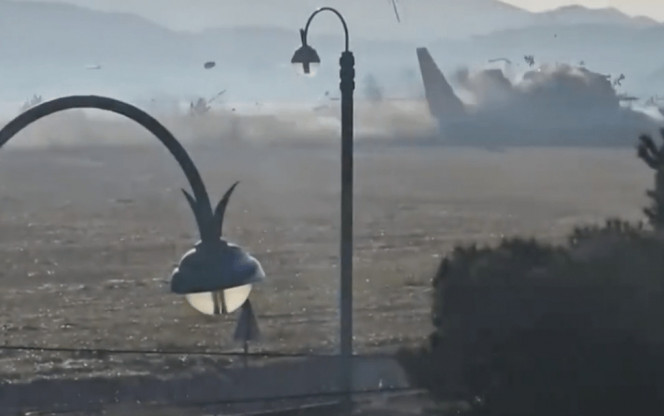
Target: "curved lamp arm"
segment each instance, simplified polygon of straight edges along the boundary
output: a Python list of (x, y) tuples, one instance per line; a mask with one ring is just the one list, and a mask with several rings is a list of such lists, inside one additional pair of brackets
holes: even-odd
[[(76, 108), (94, 108), (108, 111), (122, 115), (136, 122), (155, 135), (174, 157), (185, 174), (193, 192), (193, 197), (183, 190), (194, 212), (202, 242), (217, 241), (221, 234), (221, 228), (215, 226), (215, 218), (207, 191), (197, 168), (186, 151), (175, 137), (157, 120), (142, 110), (130, 104), (107, 97), (89, 95), (91, 96), (68, 96), (45, 102), (31, 108), (10, 121), (0, 132), (0, 148), (4, 145), (21, 130), (34, 122), (53, 113)], [(224, 199), (220, 202), (225, 206)]]
[(302, 40), (305, 45), (310, 24), (315, 16), (321, 12), (325, 11), (329, 11), (333, 13), (338, 17), (342, 24), (345, 36), (345, 51), (348, 52), (349, 50), (349, 34), (347, 25), (345, 20), (339, 11), (331, 7), (321, 7), (314, 11), (308, 19), (304, 29), (301, 32)]

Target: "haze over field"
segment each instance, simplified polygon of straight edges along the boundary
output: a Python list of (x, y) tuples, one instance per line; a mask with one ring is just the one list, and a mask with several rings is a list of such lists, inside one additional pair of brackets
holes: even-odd
[[(155, 10), (151, 19), (129, 14), (103, 12), (68, 4), (2, 0), (0, 4), (0, 37), (3, 41), (3, 53), (0, 57), (0, 77), (9, 81), (3, 88), (3, 100), (20, 101), (35, 93), (50, 97), (78, 92), (103, 93), (129, 99), (150, 99), (158, 94), (182, 97), (208, 96), (226, 87), (228, 101), (303, 100), (311, 102), (320, 99), (326, 90), (337, 91), (337, 57), (342, 45), (341, 30), (332, 16), (320, 16), (310, 38), (323, 60), (319, 76), (304, 82), (293, 73), (288, 62), (299, 40), (297, 30), (319, 2), (284, 0), (276, 11), (273, 2), (265, 0), (252, 1), (250, 6), (237, 6), (237, 12), (216, 13), (209, 2), (192, 3), (181, 19), (197, 23), (197, 27), (184, 27), (166, 19), (164, 10)], [(414, 51), (417, 46), (427, 46), (446, 73), (463, 66), (482, 67), (492, 58), (507, 57), (523, 66), (522, 55), (532, 54), (541, 62), (577, 63), (582, 60), (592, 69), (609, 74), (625, 73), (626, 77), (621, 88), (628, 93), (654, 95), (664, 88), (664, 58), (659, 56), (659, 47), (664, 41), (664, 25), (653, 19), (627, 16), (613, 9), (592, 10), (574, 6), (547, 12), (535, 13), (493, 0), (442, 0), (399, 1), (402, 23), (397, 22), (389, 2), (374, 0), (359, 2), (340, 0), (332, 4), (343, 10), (351, 29), (351, 45), (357, 56), (358, 74), (358, 96), (363, 94), (365, 75), (372, 74), (390, 97), (420, 97), (422, 92)], [(206, 60), (216, 60), (217, 68), (207, 71), (201, 67)], [(86, 65), (101, 65), (101, 70), (86, 70)], [(207, 19), (192, 18), (206, 14)]]

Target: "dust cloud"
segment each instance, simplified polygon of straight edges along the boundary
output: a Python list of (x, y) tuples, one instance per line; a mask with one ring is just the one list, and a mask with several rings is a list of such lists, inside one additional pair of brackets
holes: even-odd
[(519, 74), (512, 65), (507, 64), (505, 69), (489, 68), (473, 71), (463, 67), (454, 73), (453, 80), (458, 85), (457, 92), (469, 104), (466, 123), (462, 126), (446, 125), (444, 136), (453, 141), (469, 144), (572, 145), (631, 145), (633, 138), (641, 134), (655, 132), (662, 120), (651, 117), (632, 104), (633, 99), (617, 91), (615, 82), (610, 76), (595, 72), (584, 67), (558, 63), (545, 65)]
[[(221, 108), (214, 108), (202, 115), (194, 115), (182, 110), (167, 106), (152, 109), (148, 106), (138, 106), (152, 115), (168, 128), (182, 143), (248, 143), (253, 145), (296, 144), (308, 145), (325, 144), (338, 145), (340, 130), (340, 107), (338, 101), (322, 106), (301, 105), (296, 108), (275, 104), (273, 109), (259, 112), (237, 111), (229, 104)], [(117, 115), (92, 109), (66, 111), (51, 115), (32, 124), (19, 133), (22, 139), (10, 142), (8, 146), (24, 148), (48, 148), (68, 146), (121, 145), (139, 145), (145, 142), (139, 138), (146, 134), (132, 121)], [(424, 102), (398, 101), (366, 102), (361, 101), (355, 103), (355, 137), (356, 141), (369, 140), (400, 141), (416, 140), (433, 136), (436, 130), (436, 126), (428, 111)], [(0, 118), (3, 125), (10, 121), (12, 116), (6, 112)]]
[(459, 69), (455, 74), (455, 81), (473, 97), (478, 110), (490, 111), (502, 107), (510, 107), (512, 111), (525, 111), (529, 108), (543, 108), (549, 111), (564, 108), (566, 112), (582, 111), (584, 115), (589, 112), (604, 113), (618, 110), (620, 106), (620, 96), (612, 84), (609, 76), (594, 72), (585, 68), (564, 64), (546, 64), (534, 70), (518, 73), (510, 65), (504, 70), (494, 68), (471, 72), (468, 68)]

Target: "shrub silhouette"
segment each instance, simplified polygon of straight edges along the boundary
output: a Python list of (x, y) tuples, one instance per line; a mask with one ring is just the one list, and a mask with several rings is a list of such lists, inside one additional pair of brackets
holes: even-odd
[(663, 141), (661, 146), (657, 147), (652, 138), (646, 134), (639, 137), (638, 156), (651, 168), (655, 171), (655, 186), (654, 190), (649, 190), (647, 193), (652, 202), (651, 206), (643, 210), (653, 227), (660, 229), (664, 229), (664, 129), (660, 130)]
[(436, 399), (462, 399), (472, 404), (471, 415), (530, 415), (538, 416), (664, 414), (664, 289), (664, 197), (663, 145), (656, 159), (653, 147), (642, 137), (639, 154), (651, 167), (658, 163), (656, 190), (650, 193), (654, 206), (645, 211), (655, 230), (612, 218), (601, 226), (577, 227), (570, 233), (567, 246), (555, 246), (518, 238), (505, 240), (496, 247), (459, 246), (442, 262), (433, 280), (432, 322), (435, 328), (426, 345), (416, 350), (401, 350), (398, 357), (415, 385), (427, 388)]
[(426, 346), (417, 351), (403, 351), (398, 355), (415, 384), (428, 388), (437, 398), (452, 399), (479, 397), (483, 405), (475, 408), (475, 414), (516, 415), (577, 415), (649, 414), (650, 409), (662, 411), (660, 400), (664, 400), (664, 358), (658, 348), (664, 339), (664, 244), (656, 234), (642, 231), (637, 227), (610, 222), (604, 227), (578, 229), (572, 233), (574, 246), (564, 249), (518, 239), (506, 241), (496, 248), (457, 248), (449, 259), (444, 260), (434, 280), (433, 322), (436, 329)]

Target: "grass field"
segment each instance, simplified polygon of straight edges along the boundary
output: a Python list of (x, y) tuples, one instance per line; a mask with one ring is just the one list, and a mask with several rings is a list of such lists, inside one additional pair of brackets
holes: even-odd
[[(234, 316), (219, 319), (197, 315), (182, 298), (169, 293), (168, 279), (175, 264), (197, 239), (193, 217), (179, 188), (189, 186), (171, 156), (146, 134), (145, 146), (118, 147), (101, 146), (28, 149), (10, 144), (0, 152), (0, 260), (3, 289), (0, 293), (1, 344), (57, 347), (237, 350), (241, 347), (233, 342)], [(492, 242), (504, 235), (529, 235), (558, 240), (576, 223), (599, 221), (611, 215), (640, 220), (645, 190), (651, 186), (652, 176), (630, 150), (523, 148), (502, 152), (446, 147), (377, 147), (367, 147), (356, 153), (355, 220), (355, 335), (357, 352), (391, 351), (405, 344), (418, 342), (430, 332), (430, 280), (441, 257), (459, 242)], [(248, 248), (262, 263), (269, 278), (251, 294), (264, 338), (255, 349), (279, 352), (335, 352), (338, 328), (339, 151), (337, 147), (251, 146), (237, 144), (221, 146), (188, 145), (214, 200), (237, 179), (241, 182), (229, 204), (224, 231), (229, 239)], [(197, 363), (132, 356), (91, 361), (54, 353), (0, 352), (0, 375), (5, 380), (23, 380), (39, 375), (53, 376), (136, 373), (175, 367), (184, 369)]]

